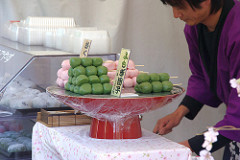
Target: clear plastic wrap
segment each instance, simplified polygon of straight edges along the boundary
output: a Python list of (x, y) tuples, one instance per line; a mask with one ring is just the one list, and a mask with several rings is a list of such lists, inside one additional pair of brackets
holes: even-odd
[[(118, 98), (110, 95), (89, 95), (81, 96), (65, 90), (59, 87), (53, 86), (47, 88), (47, 92), (58, 99), (60, 101), (73, 108), (78, 111), (80, 111), (93, 118), (92, 126), (90, 135), (94, 138), (99, 138), (93, 132), (99, 132), (99, 130), (106, 130), (107, 127), (111, 122), (109, 132), (113, 132), (113, 137), (109, 136), (114, 139), (117, 138), (121, 139), (126, 132), (130, 132), (130, 133), (137, 129), (130, 129), (139, 125), (138, 130), (140, 126), (138, 122), (137, 116), (142, 114), (151, 110), (154, 110), (163, 106), (170, 102), (184, 92), (183, 88), (175, 86), (171, 92), (158, 93), (150, 94), (135, 94), (134, 88), (128, 88), (123, 90), (123, 94), (129, 93), (133, 93), (137, 96), (131, 97)], [(139, 135), (135, 137), (138, 138), (142, 135), (138, 133), (133, 133)], [(101, 138), (104, 138), (105, 134), (110, 134), (106, 132)], [(101, 126), (97, 123), (104, 123)], [(129, 138), (128, 136), (125, 138)]]
[[(133, 97), (129, 97), (119, 98), (109, 95), (88, 95), (82, 96), (65, 90), (59, 87), (53, 86), (47, 88), (47, 92), (58, 99), (58, 100), (75, 109), (82, 112), (91, 117), (96, 118), (100, 120), (102, 119), (110, 121), (114, 121), (118, 119), (121, 119), (128, 116), (135, 115), (139, 115), (149, 111), (154, 110), (165, 105), (184, 92), (184, 88), (176, 87), (170, 92), (159, 93), (151, 94), (137, 94)], [(135, 92), (133, 88), (128, 88), (123, 90), (123, 93), (133, 93)]]

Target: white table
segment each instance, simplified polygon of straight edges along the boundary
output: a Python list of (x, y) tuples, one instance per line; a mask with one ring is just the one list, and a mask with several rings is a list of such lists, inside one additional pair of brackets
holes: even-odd
[(143, 136), (138, 139), (126, 139), (120, 140), (96, 139), (89, 137), (89, 125), (75, 126), (59, 127), (55, 127), (51, 128), (37, 122), (33, 129), (32, 146), (32, 159), (35, 160), (99, 160), (132, 160), (130, 159), (139, 160), (191, 160), (191, 151), (187, 148), (163, 137), (155, 134), (149, 131), (143, 129)]

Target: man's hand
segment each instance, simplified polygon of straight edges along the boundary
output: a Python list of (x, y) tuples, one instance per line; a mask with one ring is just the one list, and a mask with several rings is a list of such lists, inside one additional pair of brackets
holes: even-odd
[(172, 131), (172, 129), (178, 125), (179, 125), (179, 124), (184, 116), (189, 112), (189, 109), (186, 107), (182, 105), (180, 106), (179, 106), (177, 110), (174, 112), (168, 115), (163, 118), (158, 120), (153, 131), (154, 133), (162, 135), (167, 134)]

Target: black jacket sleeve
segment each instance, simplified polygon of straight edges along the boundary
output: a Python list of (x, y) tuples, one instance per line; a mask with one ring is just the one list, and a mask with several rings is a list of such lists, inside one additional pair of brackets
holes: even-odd
[(185, 117), (191, 120), (193, 120), (196, 116), (203, 106), (203, 104), (198, 101), (187, 95), (186, 94), (179, 106), (182, 105), (186, 106), (190, 111)]

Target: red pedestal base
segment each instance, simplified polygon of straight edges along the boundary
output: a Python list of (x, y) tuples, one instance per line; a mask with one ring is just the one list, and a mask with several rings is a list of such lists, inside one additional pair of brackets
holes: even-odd
[(94, 118), (92, 119), (90, 131), (90, 137), (100, 139), (136, 139), (141, 137), (142, 135), (140, 120), (138, 115), (132, 117), (118, 120), (114, 121), (101, 120), (101, 121)]

